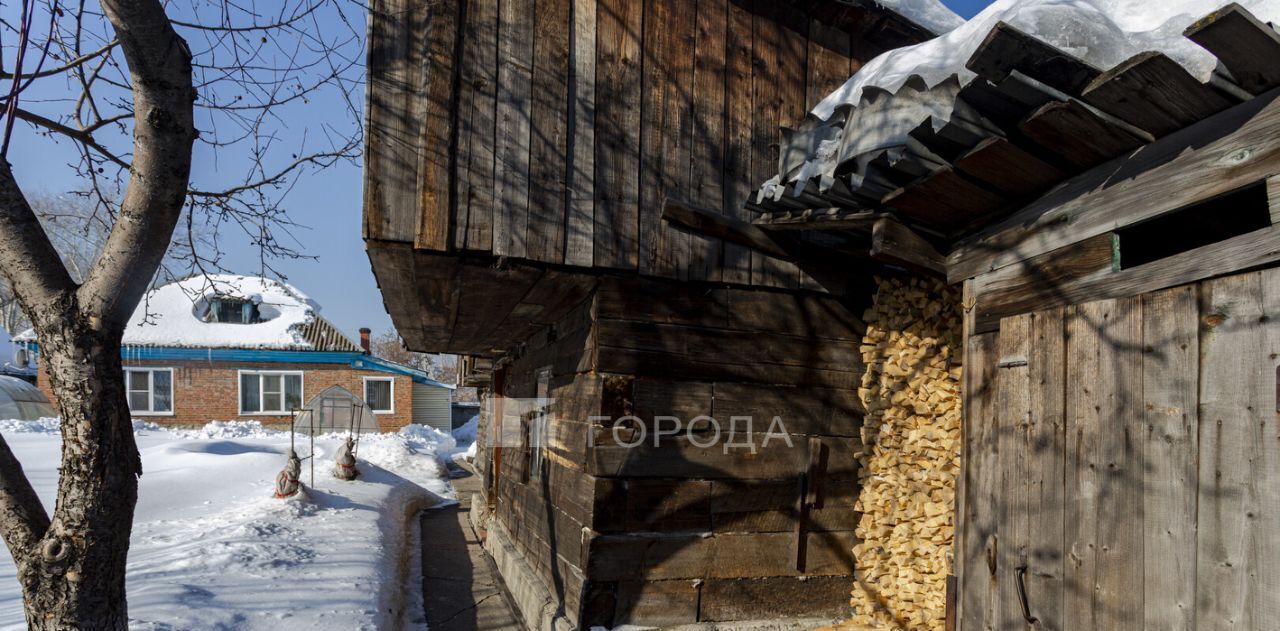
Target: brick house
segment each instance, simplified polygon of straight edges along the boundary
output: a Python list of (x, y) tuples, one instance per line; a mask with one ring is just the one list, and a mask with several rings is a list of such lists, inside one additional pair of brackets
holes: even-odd
[[(195, 276), (153, 289), (144, 299), (125, 330), (121, 357), (132, 415), (169, 426), (202, 425), (212, 420), (255, 420), (267, 425), (287, 425), (293, 421), (293, 411), (305, 406), (311, 397), (336, 384), (362, 398), (372, 409), (382, 431), (393, 431), (415, 422), (450, 431), (452, 386), (434, 381), (422, 371), (368, 354), (368, 329), (363, 329), (359, 346), (319, 315), (320, 307), (295, 288), (273, 279), (227, 275)], [(56, 399), (42, 364), (38, 364), (37, 385), (56, 406)], [(15, 342), (28, 345), (38, 357), (38, 343), (30, 330), (16, 337)]]

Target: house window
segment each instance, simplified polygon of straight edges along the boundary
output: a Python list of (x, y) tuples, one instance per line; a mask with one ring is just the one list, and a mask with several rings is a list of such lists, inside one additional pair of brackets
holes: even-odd
[(303, 372), (263, 371), (240, 371), (240, 414), (286, 414), (302, 407), (303, 391)]
[(364, 377), (364, 400), (374, 414), (387, 414), (394, 413), (394, 377)]
[(131, 413), (139, 415), (173, 415), (173, 373), (171, 368), (147, 369), (127, 368), (125, 374), (128, 402)]
[(210, 299), (208, 312), (205, 317), (205, 321), (210, 322), (244, 324), (254, 324), (262, 321), (257, 304), (247, 300), (224, 297)]

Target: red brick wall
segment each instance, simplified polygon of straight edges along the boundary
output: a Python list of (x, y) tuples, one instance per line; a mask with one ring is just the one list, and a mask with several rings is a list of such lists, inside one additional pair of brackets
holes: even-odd
[[(377, 371), (353, 369), (342, 364), (307, 364), (126, 360), (125, 367), (145, 367), (172, 368), (174, 373), (174, 413), (170, 415), (136, 415), (142, 419), (171, 426), (201, 426), (212, 420), (258, 420), (264, 424), (287, 425), (293, 420), (290, 415), (238, 414), (238, 370), (303, 371), (303, 403), (332, 385), (341, 385), (357, 395), (363, 397), (363, 377), (394, 377), (394, 414), (377, 414), (381, 431), (395, 431), (412, 422), (412, 382), (410, 377)], [(57, 402), (41, 363), (38, 375), (38, 386), (56, 407)]]

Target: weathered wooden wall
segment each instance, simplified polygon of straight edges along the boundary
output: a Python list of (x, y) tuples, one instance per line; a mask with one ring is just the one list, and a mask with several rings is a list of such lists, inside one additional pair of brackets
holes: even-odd
[[(531, 453), (523, 447), (504, 448), (497, 469), (496, 515), (550, 590), (581, 625), (658, 624), (846, 614), (853, 562), (858, 447), (863, 410), (851, 385), (862, 373), (859, 344), (864, 328), (849, 307), (834, 298), (740, 289), (697, 290), (663, 282), (634, 279), (604, 281), (587, 302), (557, 323), (535, 334), (494, 375), (507, 402), (536, 394), (538, 370), (551, 366), (550, 395), (555, 399), (543, 476), (525, 475)], [(717, 441), (702, 427), (695, 443), (685, 431), (654, 438), (656, 417), (676, 417), (686, 423), (701, 415), (719, 419), (724, 435)], [(646, 426), (643, 444), (628, 448), (617, 443), (634, 439), (634, 424), (615, 433), (613, 424), (623, 416), (633, 416)], [(503, 424), (522, 432), (512, 406), (504, 406)], [(779, 435), (765, 436), (775, 416), (780, 418)], [(751, 435), (743, 417), (752, 417)], [(669, 431), (675, 420), (662, 420)]]
[(375, 246), (382, 241), (406, 242), (430, 251), (468, 251), (578, 267), (619, 269), (657, 276), (795, 288), (811, 283), (793, 264), (676, 229), (660, 219), (668, 195), (745, 220), (747, 195), (777, 170), (780, 126), (797, 124), (818, 99), (843, 83), (862, 63), (886, 48), (909, 44), (928, 36), (885, 10), (831, 2), (788, 3), (763, 0), (547, 0), (520, 2), (491, 0), (377, 0), (371, 14), (364, 234)]
[(960, 629), (1029, 629), (1019, 605), (1020, 573), (1031, 614), (1042, 629), (1273, 629), (1280, 604), (1280, 405), (1276, 397), (1280, 350), (1280, 269), (1273, 268), (1143, 294), (1003, 318), (998, 331), (969, 336), (966, 357), (965, 452), (957, 567), (960, 589)]

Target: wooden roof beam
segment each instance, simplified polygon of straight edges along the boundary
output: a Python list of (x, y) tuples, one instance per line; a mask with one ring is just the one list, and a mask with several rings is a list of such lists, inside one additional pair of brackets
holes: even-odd
[(1253, 94), (1260, 94), (1280, 85), (1280, 68), (1274, 61), (1280, 57), (1280, 34), (1236, 3), (1231, 3), (1190, 25), (1184, 32), (1185, 36), (1215, 55), (1227, 69), (1241, 88)]
[(910, 229), (893, 219), (885, 217), (875, 222), (872, 233), (871, 257), (876, 260), (903, 267), (920, 273), (946, 278), (946, 257), (935, 249), (933, 245)]

